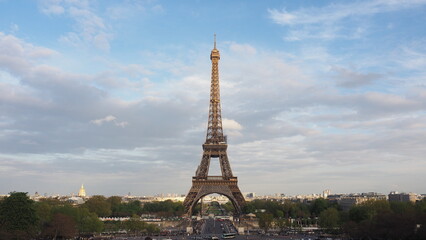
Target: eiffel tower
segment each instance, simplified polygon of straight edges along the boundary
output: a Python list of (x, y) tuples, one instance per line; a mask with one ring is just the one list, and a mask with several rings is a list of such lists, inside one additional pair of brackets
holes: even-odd
[[(192, 179), (192, 186), (183, 203), (187, 214), (191, 216), (194, 207), (201, 198), (207, 195), (215, 193), (226, 196), (232, 203), (235, 209), (235, 215), (240, 215), (242, 206), (245, 204), (245, 200), (238, 186), (238, 182), (237, 177), (233, 176), (229, 161), (227, 155), (227, 144), (226, 137), (223, 133), (221, 111), (218, 63), (220, 59), (219, 51), (216, 48), (216, 36), (215, 34), (214, 44), (214, 48), (211, 52), (210, 57), (212, 64), (209, 114), (206, 140), (203, 146), (203, 154), (200, 165), (198, 167), (195, 175)], [(222, 176), (210, 176), (208, 175), (211, 158), (218, 158), (220, 165)]]

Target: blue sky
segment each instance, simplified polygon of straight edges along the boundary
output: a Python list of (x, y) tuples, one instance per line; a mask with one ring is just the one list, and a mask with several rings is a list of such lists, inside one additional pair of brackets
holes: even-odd
[[(243, 192), (299, 194), (319, 193), (326, 189), (339, 193), (400, 191), (426, 193), (426, 147), (426, 8), (426, 0), (393, 1), (168, 1), (0, 0), (0, 193), (19, 191), (59, 194), (76, 193), (83, 182), (89, 194), (123, 195), (129, 192), (136, 195), (150, 195), (158, 193), (187, 193), (191, 185), (191, 179), (200, 161), (206, 132), (211, 65), (209, 57), (213, 44), (213, 34), (217, 33), (217, 46), (221, 53), (220, 70), (223, 124), (229, 140), (228, 154), (233, 171)], [(211, 174), (218, 174), (218, 163), (212, 162)]]

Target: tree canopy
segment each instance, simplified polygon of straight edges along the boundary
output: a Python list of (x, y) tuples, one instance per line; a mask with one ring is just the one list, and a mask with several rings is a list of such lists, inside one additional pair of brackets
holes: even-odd
[(36, 233), (38, 218), (36, 213), (34, 201), (31, 200), (27, 195), (27, 193), (21, 192), (12, 192), (11, 194), (0, 202), (0, 239), (5, 236), (12, 236), (17, 239), (23, 238), (24, 239), (31, 237)]

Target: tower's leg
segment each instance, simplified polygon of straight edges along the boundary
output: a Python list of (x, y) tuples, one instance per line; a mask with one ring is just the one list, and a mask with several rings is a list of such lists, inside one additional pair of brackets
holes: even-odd
[(210, 158), (211, 158), (210, 154), (206, 152), (204, 152), (202, 158), (201, 162), (196, 172), (196, 176), (203, 177), (207, 177), (209, 169), (210, 162)]

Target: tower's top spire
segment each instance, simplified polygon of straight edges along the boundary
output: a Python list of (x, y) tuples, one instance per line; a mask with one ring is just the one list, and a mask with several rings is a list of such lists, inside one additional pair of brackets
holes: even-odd
[(213, 60), (214, 58), (219, 59), (220, 59), (220, 57), (219, 50), (217, 50), (216, 45), (216, 34), (214, 34), (214, 48), (211, 52), (210, 59)]

